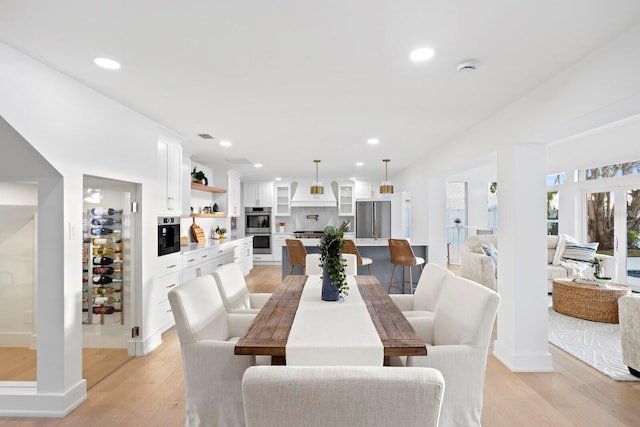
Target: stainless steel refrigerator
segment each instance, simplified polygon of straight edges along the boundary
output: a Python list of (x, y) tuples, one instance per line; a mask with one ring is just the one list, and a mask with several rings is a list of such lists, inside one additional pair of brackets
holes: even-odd
[(391, 238), (391, 201), (360, 201), (356, 203), (356, 238)]

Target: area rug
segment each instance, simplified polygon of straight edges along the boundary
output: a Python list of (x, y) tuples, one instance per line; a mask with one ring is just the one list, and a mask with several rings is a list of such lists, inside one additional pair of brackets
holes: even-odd
[(640, 378), (632, 376), (622, 361), (622, 356), (619, 325), (607, 323), (594, 322), (563, 315), (554, 311), (553, 308), (549, 307), (549, 325), (548, 336), (549, 342), (598, 370), (616, 381), (640, 381)]

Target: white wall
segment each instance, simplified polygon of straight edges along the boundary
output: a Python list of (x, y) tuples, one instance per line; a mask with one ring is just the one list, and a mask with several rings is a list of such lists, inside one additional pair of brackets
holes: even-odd
[[(63, 176), (63, 217), (51, 239), (58, 242), (58, 251), (63, 257), (63, 280), (46, 285), (59, 288), (64, 307), (61, 313), (55, 302), (40, 307), (39, 319), (47, 318), (47, 314), (63, 322), (65, 332), (59, 337), (39, 341), (39, 345), (52, 345), (55, 351), (63, 356), (66, 365), (78, 367), (64, 371), (64, 378), (42, 391), (55, 392), (59, 399), (38, 400), (40, 388), (33, 397), (21, 393), (11, 399), (0, 399), (0, 411), (38, 410), (53, 415), (67, 412), (80, 402), (84, 396), (74, 395), (73, 399), (66, 395), (81, 384), (81, 325), (79, 319), (81, 295), (81, 275), (81, 234), (69, 239), (68, 227), (74, 226), (80, 231), (82, 208), (82, 176), (86, 174), (142, 184), (141, 222), (142, 258), (142, 288), (149, 287), (153, 275), (155, 254), (156, 222), (160, 189), (157, 180), (156, 160), (159, 129), (158, 124), (0, 43), (0, 115), (26, 139)], [(47, 369), (52, 372), (61, 370), (57, 358), (52, 358)], [(18, 158), (13, 162), (18, 170), (22, 160)], [(4, 395), (11, 395), (11, 390), (0, 390)], [(13, 153), (5, 152), (10, 160)]]

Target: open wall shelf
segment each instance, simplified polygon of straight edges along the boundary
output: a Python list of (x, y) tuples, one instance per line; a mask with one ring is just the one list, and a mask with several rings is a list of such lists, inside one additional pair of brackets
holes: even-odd
[(221, 188), (211, 186), (207, 186), (196, 182), (191, 182), (191, 189), (209, 192), (214, 193), (226, 193), (226, 190)]

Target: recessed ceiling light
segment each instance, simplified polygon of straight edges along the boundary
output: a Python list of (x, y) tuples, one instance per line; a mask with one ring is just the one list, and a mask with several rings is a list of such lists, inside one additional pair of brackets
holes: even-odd
[(367, 143), (371, 145), (374, 145), (379, 143), (379, 140), (375, 138), (371, 138), (367, 140)]
[(350, 177), (349, 180), (355, 181), (357, 179), (354, 177)]
[(231, 141), (226, 140), (222, 140), (219, 142), (220, 146), (226, 147), (230, 147), (232, 145)]
[(108, 58), (100, 57), (98, 57), (94, 59), (94, 63), (99, 66), (106, 69), (112, 70), (116, 70), (121, 68), (121, 64), (116, 61)]
[(359, 167), (364, 165), (364, 163), (362, 162), (357, 162), (355, 165)]
[(261, 163), (257, 163), (253, 165), (255, 166), (253, 167), (257, 168), (261, 168), (263, 165)]
[(409, 56), (412, 61), (416, 62), (420, 62), (425, 61), (433, 57), (435, 53), (433, 49), (429, 48), (420, 48), (412, 51)]
[(276, 177), (275, 179), (276, 181), (280, 181), (283, 179), (280, 177)]

